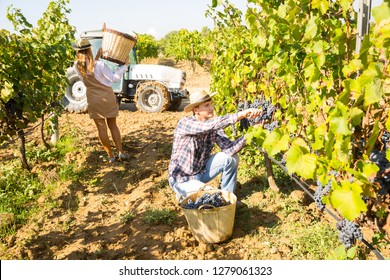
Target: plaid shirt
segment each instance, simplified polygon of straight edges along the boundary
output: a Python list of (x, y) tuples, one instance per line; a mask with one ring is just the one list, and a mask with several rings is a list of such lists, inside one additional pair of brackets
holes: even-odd
[(221, 150), (231, 156), (241, 150), (246, 143), (243, 136), (233, 141), (228, 138), (223, 129), (229, 125), (237, 122), (238, 114), (230, 114), (223, 116), (214, 118), (203, 122), (198, 120), (193, 116), (185, 117), (179, 121), (174, 133), (174, 137), (172, 153), (169, 169), (169, 176), (179, 182), (184, 182), (195, 178), (194, 175), (205, 172), (205, 166), (211, 154), (215, 143), (221, 148)]

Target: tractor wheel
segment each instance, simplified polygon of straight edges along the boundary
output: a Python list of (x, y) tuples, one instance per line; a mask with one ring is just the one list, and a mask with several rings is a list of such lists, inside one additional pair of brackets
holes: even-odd
[(83, 113), (87, 111), (88, 103), (87, 105), (86, 91), (86, 87), (82, 80), (80, 79), (78, 75), (73, 75), (73, 76), (69, 78), (69, 84), (67, 88), (66, 87), (66, 92), (64, 97), (63, 100), (63, 104), (67, 111), (72, 112), (79, 113)]
[(165, 86), (157, 82), (152, 81), (148, 81), (143, 83), (138, 86), (135, 96), (135, 104), (138, 110), (148, 113), (157, 113), (161, 112), (166, 111), (170, 104), (170, 94)]

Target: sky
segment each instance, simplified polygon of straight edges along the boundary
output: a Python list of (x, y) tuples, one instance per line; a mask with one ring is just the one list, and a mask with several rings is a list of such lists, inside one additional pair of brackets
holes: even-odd
[[(99, 0), (71, 0), (67, 7), (71, 8), (71, 13), (67, 15), (71, 25), (75, 26), (78, 34), (87, 30), (92, 30), (101, 29), (105, 22), (107, 28), (114, 29), (123, 32), (135, 32), (141, 34), (152, 34), (156, 39), (160, 39), (171, 31), (176, 31), (184, 28), (190, 31), (201, 31), (204, 26), (213, 27), (213, 20), (204, 16), (209, 4), (211, 6), (212, 0), (107, 0), (103, 1)], [(46, 9), (51, 0), (0, 0), (0, 29), (6, 29), (13, 32), (13, 27), (6, 17), (6, 8), (12, 4), (14, 8), (19, 8), (28, 21), (35, 26), (38, 20)], [(241, 9), (245, 9), (247, 0), (234, 0), (229, 2), (231, 2)]]
[[(71, 25), (76, 26), (76, 38), (82, 31), (101, 29), (105, 22), (107, 28), (114, 29), (123, 32), (134, 32), (140, 34), (150, 34), (159, 40), (171, 31), (177, 31), (184, 28), (190, 31), (201, 30), (206, 26), (213, 29), (213, 20), (205, 17), (205, 13), (212, 0), (104, 0), (71, 0), (67, 7), (71, 9), (71, 13), (67, 15)], [(13, 32), (13, 27), (6, 17), (6, 11), (8, 6), (13, 5), (14, 8), (19, 8), (28, 21), (35, 26), (38, 20), (46, 9), (51, 0), (0, 0), (0, 29), (6, 29)], [(240, 10), (245, 11), (247, 0), (230, 0), (230, 2), (236, 5)], [(372, 0), (372, 7), (378, 6), (383, 0)]]

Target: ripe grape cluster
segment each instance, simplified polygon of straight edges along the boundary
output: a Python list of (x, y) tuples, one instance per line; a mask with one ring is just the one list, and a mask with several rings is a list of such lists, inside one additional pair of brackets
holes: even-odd
[(384, 131), (381, 137), (381, 139), (384, 145), (385, 150), (387, 150), (389, 148), (390, 136), (390, 132), (386, 131)]
[(373, 150), (370, 156), (370, 160), (374, 163), (379, 167), (379, 170), (375, 179), (375, 181), (379, 183), (381, 187), (380, 193), (385, 194), (390, 192), (390, 162), (387, 160), (386, 155), (386, 151), (384, 150), (380, 151), (376, 150)]
[(245, 118), (240, 121), (240, 125), (243, 130), (247, 130), (251, 126), (258, 124), (265, 123), (264, 128), (265, 128), (271, 131), (278, 126), (278, 122), (276, 121), (269, 123), (271, 121), (274, 114), (276, 110), (276, 108), (271, 101), (268, 101), (264, 99), (255, 99), (252, 104), (247, 101), (238, 103), (238, 111), (242, 111), (250, 108), (257, 109), (261, 109), (263, 114), (254, 119), (249, 119)]
[(338, 229), (339, 233), (339, 240), (343, 243), (346, 248), (347, 249), (351, 248), (356, 242), (356, 240), (362, 240), (363, 236), (361, 230), (357, 224), (353, 222), (344, 219), (337, 222), (336, 227)]
[(203, 209), (209, 209), (214, 207), (207, 206), (207, 205), (211, 205), (215, 207), (220, 207), (225, 206), (230, 204), (230, 202), (225, 200), (223, 197), (221, 192), (216, 192), (211, 194), (209, 193), (205, 193), (201, 196), (197, 198), (195, 202), (191, 199), (188, 199), (187, 203), (185, 205), (181, 206), (186, 209), (198, 209), (201, 205), (206, 205)]
[(322, 197), (330, 192), (331, 188), (331, 180), (329, 180), (327, 184), (324, 187), (318, 179), (317, 181), (317, 188), (314, 195), (314, 200), (318, 209), (321, 211), (325, 209), (325, 205), (322, 200)]

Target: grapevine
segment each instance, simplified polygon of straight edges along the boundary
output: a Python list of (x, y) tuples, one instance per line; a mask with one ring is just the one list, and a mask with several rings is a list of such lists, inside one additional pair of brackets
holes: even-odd
[(44, 115), (53, 112), (60, 114), (62, 108), (59, 104), (62, 99), (62, 94), (67, 86), (66, 67), (71, 64), (74, 59), (74, 52), (70, 46), (74, 39), (74, 27), (70, 26), (66, 15), (70, 11), (65, 7), (69, 0), (59, 0), (50, 2), (46, 11), (35, 28), (27, 21), (19, 9), (8, 7), (7, 18), (13, 23), (16, 33), (11, 33), (5, 30), (0, 30), (0, 62), (2, 66), (0, 70), (0, 143), (10, 140), (16, 134), (20, 140), (19, 148), (22, 165), (26, 170), (30, 168), (26, 160), (25, 149), (24, 131), (30, 123), (34, 123)]
[[(240, 107), (250, 106), (260, 95), (271, 102), (276, 108), (271, 120), (257, 127), (246, 120), (241, 121), (239, 133), (244, 135), (249, 145), (262, 147), (269, 156), (283, 156), (289, 174), (294, 174), (302, 179), (318, 182), (316, 202), (320, 209), (324, 208), (323, 196), (327, 195), (326, 204), (338, 211), (340, 215), (350, 221), (363, 217), (378, 222), (380, 228), (385, 225), (389, 212), (390, 153), (388, 149), (389, 142), (390, 120), (388, 113), (390, 109), (390, 53), (388, 49), (390, 35), (387, 31), (390, 25), (390, 7), (389, 0), (371, 11), (376, 24), (371, 24), (370, 35), (365, 38), (359, 53), (355, 53), (356, 29), (356, 16), (351, 1), (251, 1), (244, 16), (235, 6), (227, 1), (216, 1), (207, 15), (214, 20), (216, 30), (212, 33), (214, 56), (211, 66), (212, 90), (222, 92), (215, 97), (217, 110), (220, 114), (234, 112)], [(375, 204), (377, 211), (368, 213), (367, 201)], [(331, 180), (332, 184), (324, 190), (324, 186)], [(330, 173), (335, 170), (339, 173), (335, 176)], [(347, 200), (349, 207), (344, 207)]]
[(156, 58), (158, 55), (159, 45), (155, 38), (152, 35), (148, 34), (137, 34), (137, 41), (136, 45), (137, 59), (140, 61), (147, 58)]

